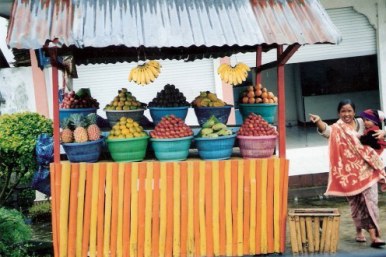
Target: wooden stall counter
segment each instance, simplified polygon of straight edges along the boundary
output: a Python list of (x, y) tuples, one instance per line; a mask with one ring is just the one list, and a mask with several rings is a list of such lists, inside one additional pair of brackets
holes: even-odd
[(53, 237), (55, 256), (130, 256), (135, 257), (208, 256), (236, 256), (277, 253), (283, 253), (285, 248), (285, 239), (288, 185), (288, 160), (275, 157), (264, 159), (235, 159), (220, 161), (208, 161), (192, 160), (177, 162), (167, 162), (149, 161), (130, 163), (103, 162), (95, 163), (72, 163), (68, 162), (52, 163), (50, 169), (51, 181), (53, 227)]

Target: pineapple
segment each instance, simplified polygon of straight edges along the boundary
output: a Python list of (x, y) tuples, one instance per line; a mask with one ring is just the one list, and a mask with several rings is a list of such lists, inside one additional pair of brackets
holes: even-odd
[(62, 122), (61, 142), (65, 143), (69, 143), (73, 142), (74, 138), (73, 131), (70, 129), (70, 125), (71, 121), (69, 118), (65, 118)]
[(99, 139), (101, 135), (101, 133), (100, 129), (97, 125), (96, 123), (97, 119), (97, 115), (94, 113), (89, 113), (86, 118), (88, 122), (89, 125), (87, 129), (88, 138), (90, 141), (94, 141)]
[(88, 141), (88, 137), (86, 127), (85, 129), (86, 124), (84, 116), (80, 114), (72, 114), (71, 117), (73, 123), (76, 128), (74, 131), (74, 136), (75, 142), (80, 143), (86, 142)]

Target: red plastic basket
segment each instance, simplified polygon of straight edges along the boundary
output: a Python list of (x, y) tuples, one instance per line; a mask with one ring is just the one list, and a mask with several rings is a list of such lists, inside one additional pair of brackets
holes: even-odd
[(265, 158), (270, 157), (273, 155), (276, 145), (277, 136), (275, 135), (271, 135), (273, 136), (237, 136), (238, 142), (239, 142), (240, 152), (243, 158)]

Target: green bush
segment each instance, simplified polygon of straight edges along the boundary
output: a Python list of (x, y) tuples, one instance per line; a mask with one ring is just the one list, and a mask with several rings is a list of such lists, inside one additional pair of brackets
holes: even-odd
[(29, 216), (33, 222), (46, 221), (50, 221), (51, 219), (51, 203), (48, 201), (46, 201), (41, 203), (33, 205), (29, 210)]
[(27, 240), (31, 240), (31, 230), (29, 226), (25, 224), (24, 219), (21, 213), (15, 210), (0, 208), (0, 256), (5, 257), (16, 257), (27, 256)]
[(37, 137), (43, 133), (52, 134), (52, 121), (37, 113), (25, 112), (24, 113), (6, 114), (0, 116), (0, 202), (0, 206), (4, 205), (11, 195), (16, 187), (22, 184), (29, 185), (34, 172), (37, 168), (37, 164), (35, 152), (35, 148)]

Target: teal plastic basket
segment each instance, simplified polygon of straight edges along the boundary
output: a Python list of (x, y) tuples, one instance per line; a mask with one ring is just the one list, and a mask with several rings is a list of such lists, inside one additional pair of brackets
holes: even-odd
[(62, 143), (63, 148), (66, 154), (69, 161), (72, 162), (96, 162), (98, 161), (101, 154), (103, 145), (105, 139), (106, 138), (102, 136), (99, 140), (94, 141), (90, 141), (82, 143)]
[(73, 114), (82, 114), (85, 116), (86, 116), (91, 113), (97, 113), (97, 108), (79, 108), (77, 109), (59, 109), (59, 120), (61, 121), (66, 118), (68, 118)]
[(220, 160), (229, 159), (231, 156), (233, 151), (233, 147), (235, 143), (236, 134), (226, 136), (221, 136), (216, 138), (200, 137), (195, 137), (194, 141), (198, 151), (200, 158), (206, 160)]
[(189, 154), (189, 151), (193, 136), (188, 136), (190, 137), (161, 139), (151, 138), (150, 141), (155, 154), (156, 158), (161, 161), (179, 161), (186, 160)]
[(277, 103), (261, 103), (257, 104), (239, 104), (239, 109), (244, 121), (247, 118), (250, 113), (254, 113), (262, 116), (264, 120), (265, 120), (270, 123), (273, 123), (275, 120), (277, 112)]
[(173, 114), (175, 116), (182, 119), (184, 122), (188, 112), (189, 106), (183, 106), (181, 107), (148, 107), (150, 114), (151, 117), (155, 125), (159, 123), (161, 121), (162, 117)]

